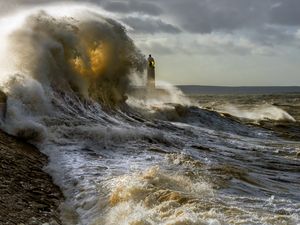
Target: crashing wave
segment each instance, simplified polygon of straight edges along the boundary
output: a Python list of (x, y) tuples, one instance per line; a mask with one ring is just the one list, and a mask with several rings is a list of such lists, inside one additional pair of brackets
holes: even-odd
[[(63, 91), (72, 91), (83, 97), (89, 97), (110, 104), (116, 104), (124, 100), (124, 96), (129, 84), (129, 76), (134, 72), (143, 72), (145, 61), (144, 57), (135, 46), (132, 40), (127, 36), (125, 28), (119, 23), (111, 19), (95, 14), (83, 18), (69, 17), (55, 17), (44, 11), (39, 11), (27, 17), (21, 26), (8, 35), (8, 45), (9, 57), (13, 58), (15, 71), (20, 74), (29, 79), (33, 79), (40, 83), (43, 88), (48, 91), (54, 87)], [(92, 13), (85, 12), (89, 15)]]

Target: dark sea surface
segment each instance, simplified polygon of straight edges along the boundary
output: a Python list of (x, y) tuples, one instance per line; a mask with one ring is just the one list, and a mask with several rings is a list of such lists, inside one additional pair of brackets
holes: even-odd
[[(66, 197), (66, 201), (61, 207), (64, 224), (101, 225), (129, 224), (156, 225), (200, 224), (217, 225), (229, 224), (244, 225), (252, 224), (261, 225), (298, 225), (300, 221), (300, 163), (299, 120), (300, 94), (233, 94), (229, 95), (217, 94), (201, 94), (185, 95), (175, 88), (168, 86), (165, 91), (159, 90), (157, 96), (150, 92), (142, 96), (129, 96), (125, 105), (115, 108), (107, 108), (96, 102), (83, 100), (71, 93), (54, 91), (51, 95), (51, 110), (49, 114), (45, 114), (36, 107), (26, 109), (34, 113), (34, 122), (26, 119), (26, 125), (11, 122), (12, 116), (6, 122), (6, 127), (13, 128), (16, 135), (33, 137), (42, 130), (45, 138), (33, 141), (39, 149), (49, 156), (50, 162), (46, 169), (54, 178)], [(11, 113), (18, 108), (23, 100), (14, 95), (8, 108)]]
[(300, 93), (300, 86), (211, 86), (191, 85), (178, 85), (177, 87), (187, 94), (275, 94), (294, 93)]

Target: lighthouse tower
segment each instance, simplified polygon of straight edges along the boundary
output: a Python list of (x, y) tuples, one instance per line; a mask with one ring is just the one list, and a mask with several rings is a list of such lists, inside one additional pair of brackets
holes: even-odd
[(150, 89), (155, 89), (155, 62), (154, 58), (150, 54), (148, 58), (147, 75), (147, 88)]

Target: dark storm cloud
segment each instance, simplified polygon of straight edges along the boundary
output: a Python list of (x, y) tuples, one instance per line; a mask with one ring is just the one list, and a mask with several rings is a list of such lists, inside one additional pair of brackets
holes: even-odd
[(132, 0), (132, 1), (125, 2), (127, 1), (107, 1), (102, 4), (102, 5), (106, 10), (114, 12), (125, 13), (137, 12), (146, 14), (151, 15), (159, 15), (162, 13), (162, 9), (155, 4), (147, 2), (140, 1), (136, 1)]
[(273, 6), (271, 10), (271, 22), (275, 24), (286, 25), (295, 26), (299, 26), (300, 24), (300, 1), (298, 0), (284, 0), (278, 1), (280, 0), (276, 1), (272, 1), (274, 2)]
[[(162, 20), (162, 16), (171, 18), (176, 24), (186, 31), (196, 33), (207, 33), (218, 30), (231, 31), (241, 29), (253, 29), (264, 26), (267, 23), (278, 25), (300, 25), (300, 0), (183, 0), (123, 0), (115, 0), (111, 1), (105, 0), (65, 0), (65, 2), (92, 3), (99, 5), (109, 11), (124, 14), (137, 13), (150, 15)], [(20, 6), (30, 5), (34, 5), (42, 3), (63, 2), (56, 0), (0, 0), (0, 12), (4, 13)]]
[[(293, 36), (289, 30), (291, 26), (295, 26), (298, 30), (300, 27), (300, 0), (162, 0), (116, 0), (112, 1), (104, 0), (68, 0), (65, 2), (92, 3), (98, 5), (109, 11), (119, 14), (119, 18), (125, 23), (133, 28), (136, 33), (172, 33), (176, 34), (182, 31), (190, 33), (206, 34), (215, 32), (232, 33), (245, 33), (250, 38), (266, 45), (274, 45), (280, 42), (290, 42)], [(0, 11), (4, 14), (17, 7), (29, 5), (34, 5), (42, 3), (61, 2), (57, 0), (0, 0)]]
[(179, 33), (180, 31), (181, 30), (173, 25), (166, 23), (159, 19), (145, 18), (130, 17), (127, 17), (122, 19), (122, 21), (128, 25), (133, 28), (135, 33), (157, 33), (161, 32), (168, 33)]
[(184, 1), (175, 0), (164, 2), (165, 10), (171, 17), (187, 31), (195, 33), (209, 33), (216, 30), (221, 30), (230, 31), (243, 28), (259, 26), (263, 24), (266, 19), (266, 11), (268, 11), (268, 6), (267, 1), (255, 0), (217, 0), (206, 1), (204, 0), (188, 0)]

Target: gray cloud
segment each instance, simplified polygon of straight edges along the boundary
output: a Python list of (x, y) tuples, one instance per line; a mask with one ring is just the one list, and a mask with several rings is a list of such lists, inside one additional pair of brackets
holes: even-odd
[(152, 54), (159, 55), (170, 55), (176, 53), (174, 50), (174, 46), (170, 46), (164, 45), (162, 43), (155, 41), (148, 43), (146, 42), (140, 43), (139, 46), (141, 48), (146, 52), (148, 52)]
[(0, 16), (3, 15), (5, 15), (13, 12), (16, 10), (21, 9), (25, 7), (36, 6), (45, 4), (58, 3), (88, 3), (99, 4), (104, 0), (65, 0), (61, 1), (59, 0), (12, 0), (6, 1), (8, 0), (0, 0)]
[(162, 14), (162, 9), (156, 5), (157, 4), (147, 2), (132, 0), (128, 1), (107, 1), (102, 4), (103, 7), (107, 10), (114, 12), (125, 13), (129, 13), (134, 12), (143, 13), (151, 15), (157, 15), (155, 16)]
[(126, 17), (121, 20), (128, 25), (133, 28), (135, 33), (152, 33), (152, 34), (161, 32), (168, 33), (179, 33), (180, 31), (181, 30), (173, 25), (163, 22), (162, 20), (149, 18), (148, 18)]
[(169, 35), (163, 38), (159, 38), (159, 36), (155, 36), (153, 39), (149, 39), (139, 40), (137, 43), (138, 46), (146, 52), (152, 52), (153, 54), (164, 55), (173, 55), (175, 54), (191, 56), (204, 55), (235, 55), (246, 56), (253, 55), (266, 56), (270, 56), (277, 55), (274, 46), (267, 46), (260, 43), (255, 42), (247, 38), (241, 36), (239, 37), (233, 34), (231, 35), (226, 35), (219, 33), (211, 33), (213, 34), (197, 35), (191, 34), (176, 38), (172, 38), (172, 35)]
[[(159, 0), (115, 0), (111, 1), (105, 0), (63, 0), (67, 2), (94, 3), (109, 11), (123, 14), (138, 13), (150, 15), (157, 17), (166, 16), (173, 19), (180, 26), (189, 32), (200, 33), (208, 33), (217, 30), (230, 31), (245, 28), (249, 28), (253, 29), (264, 26), (267, 23), (278, 25), (287, 25), (300, 26), (300, 0), (208, 0)], [(43, 3), (62, 2), (58, 0), (6, 0), (0, 0), (0, 12), (4, 13), (21, 6), (28, 5), (33, 5)]]
[[(205, 34), (217, 32), (243, 35), (252, 41), (267, 47), (271, 47), (282, 44), (287, 45), (295, 45), (295, 34), (290, 30), (293, 25), (295, 30), (300, 28), (300, 0), (183, 0), (139, 0), (116, 0), (112, 1), (104, 0), (66, 0), (69, 2), (92, 3), (99, 5), (108, 11), (115, 12), (123, 22), (133, 28), (135, 33), (143, 33), (147, 34), (164, 33), (177, 34), (182, 31), (195, 34)], [(0, 0), (0, 12), (5, 13), (15, 8), (26, 5), (30, 5), (53, 2), (62, 2), (57, 0), (12, 0), (8, 1), (4, 0)]]
[(275, 24), (285, 25), (298, 26), (300, 25), (300, 1), (298, 0), (277, 0), (276, 2), (275, 0), (271, 11), (271, 22)]
[(266, 11), (268, 11), (268, 1), (256, 0), (221, 0), (223, 1), (215, 0), (208, 1), (202, 0), (188, 0), (184, 1), (175, 0), (164, 2), (165, 11), (187, 31), (195, 33), (209, 33), (218, 30), (230, 31), (242, 28), (262, 26), (266, 20)]

